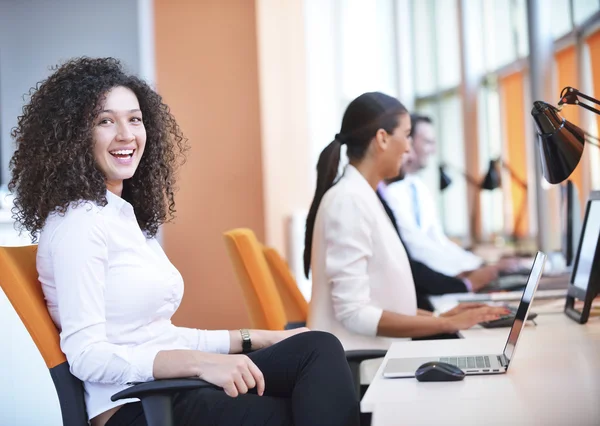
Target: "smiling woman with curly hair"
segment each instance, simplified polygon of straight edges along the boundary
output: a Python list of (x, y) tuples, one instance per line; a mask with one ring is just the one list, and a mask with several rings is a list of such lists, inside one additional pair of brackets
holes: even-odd
[(18, 147), (11, 161), (13, 175), (9, 187), (15, 194), (14, 214), (22, 226), (38, 238), (37, 268), (48, 309), (60, 333), (60, 345), (67, 358), (71, 373), (84, 383), (86, 410), (92, 426), (147, 426), (140, 401), (132, 400), (110, 401), (110, 397), (131, 383), (159, 379), (197, 376), (215, 385), (176, 394), (173, 405), (173, 419), (178, 426), (252, 424), (277, 425), (358, 425), (358, 405), (351, 376), (341, 343), (331, 334), (300, 329), (285, 331), (244, 330), (214, 331), (177, 327), (170, 322), (183, 297), (183, 279), (155, 239), (159, 226), (172, 216), (174, 209), (174, 176), (187, 144), (162, 98), (140, 79), (125, 73), (117, 60), (81, 58), (68, 61), (34, 89), (13, 133)]
[(33, 236), (41, 230), (49, 214), (56, 211), (64, 214), (72, 203), (91, 201), (106, 206), (106, 177), (94, 158), (93, 131), (104, 97), (113, 87), (126, 87), (137, 96), (147, 137), (143, 152), (133, 152), (134, 161), (140, 161), (135, 174), (124, 182), (121, 196), (132, 205), (141, 228), (151, 236), (155, 236), (160, 225), (168, 220), (174, 213), (174, 188), (176, 167), (182, 162), (186, 144), (178, 125), (159, 95), (140, 79), (124, 73), (119, 62), (113, 58), (99, 59), (82, 58), (65, 64), (34, 91), (29, 104), (25, 106), (12, 135), (18, 146), (11, 161), (12, 179), (8, 188), (17, 192), (15, 203), (16, 218)]

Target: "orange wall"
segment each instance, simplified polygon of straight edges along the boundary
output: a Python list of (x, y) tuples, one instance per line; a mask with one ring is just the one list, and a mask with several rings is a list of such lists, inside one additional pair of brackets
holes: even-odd
[(235, 227), (251, 227), (260, 240), (264, 240), (264, 217), (260, 125), (255, 2), (246, 0), (208, 0), (196, 1), (174, 0), (154, 0), (157, 88), (170, 106), (184, 133), (189, 138), (191, 149), (179, 179), (180, 190), (176, 196), (177, 216), (176, 223), (164, 226), (164, 245), (166, 252), (185, 279), (185, 295), (181, 306), (174, 318), (175, 324), (203, 328), (235, 328), (249, 324), (242, 297), (226, 252), (222, 232)]
[[(558, 98), (563, 88), (569, 86), (576, 88), (580, 87), (577, 74), (577, 59), (575, 47), (572, 46), (556, 53), (555, 57), (558, 73), (558, 87), (556, 91)], [(577, 187), (580, 194), (584, 193), (583, 177), (584, 161), (585, 161), (583, 156), (579, 163), (569, 178)], [(567, 105), (560, 113), (565, 119), (578, 126), (580, 125), (579, 115), (580, 111), (578, 107), (571, 105)], [(583, 208), (583, 201), (581, 200)]]
[[(523, 72), (518, 72), (500, 79), (499, 84), (504, 100), (503, 104), (505, 109), (503, 114), (508, 156), (507, 164), (518, 179), (527, 183), (527, 165), (525, 136), (524, 89)], [(527, 189), (522, 187), (512, 176), (510, 188), (512, 200), (513, 231), (516, 237), (524, 237), (528, 235)]]

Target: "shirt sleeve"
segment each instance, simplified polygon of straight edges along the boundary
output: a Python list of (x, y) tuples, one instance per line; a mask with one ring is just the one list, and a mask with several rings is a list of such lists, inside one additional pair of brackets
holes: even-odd
[(108, 341), (105, 326), (105, 279), (108, 266), (108, 247), (103, 217), (92, 210), (79, 214), (83, 219), (63, 223), (55, 232), (52, 243), (52, 261), (56, 288), (58, 313), (61, 325), (60, 338), (61, 349), (65, 354), (70, 365), (71, 373), (83, 381), (100, 383), (123, 384), (130, 382), (152, 380), (154, 360), (159, 349), (133, 345), (129, 346), (112, 344)]
[(472, 283), (468, 278), (464, 278), (463, 281), (468, 292), (473, 292), (473, 287)]
[(327, 211), (324, 223), (326, 239), (326, 276), (331, 285), (332, 299), (335, 317), (350, 331), (364, 335), (375, 336), (383, 310), (373, 305), (370, 296), (370, 285), (368, 273), (368, 262), (372, 254), (372, 241), (370, 227), (367, 220), (367, 215), (356, 200), (351, 195), (338, 200), (334, 200)]
[(202, 330), (191, 328), (179, 327), (173, 326), (185, 344), (189, 349), (222, 354), (228, 354), (230, 350), (230, 335), (228, 330)]

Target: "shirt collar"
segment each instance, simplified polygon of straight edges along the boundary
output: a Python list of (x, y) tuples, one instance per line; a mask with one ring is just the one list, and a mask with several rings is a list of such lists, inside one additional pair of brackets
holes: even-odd
[(377, 189), (377, 191), (383, 199), (387, 202), (386, 195), (387, 184), (383, 181), (382, 181), (378, 184)]
[[(344, 173), (344, 177), (353, 181), (363, 189), (365, 190), (369, 190), (369, 192), (375, 194), (375, 192), (369, 183), (361, 173), (355, 167), (350, 164), (348, 164), (345, 169)], [(382, 190), (380, 191), (385, 192), (386, 185), (383, 181), (378, 184), (377, 189)]]
[(366, 179), (364, 177), (355, 167), (350, 164), (348, 164), (345, 169), (344, 174), (344, 176), (351, 180), (358, 182), (356, 183), (360, 182), (361, 187), (367, 188), (373, 191), (372, 187), (370, 185)]
[(107, 202), (109, 206), (117, 211), (122, 211), (129, 214), (133, 214), (133, 208), (129, 202), (111, 192), (112, 191), (106, 190), (106, 196)]

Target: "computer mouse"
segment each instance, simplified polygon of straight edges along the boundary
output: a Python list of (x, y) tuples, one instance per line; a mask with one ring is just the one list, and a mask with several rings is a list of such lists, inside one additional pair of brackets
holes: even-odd
[(459, 381), (464, 379), (465, 375), (464, 371), (458, 367), (444, 362), (434, 361), (422, 364), (415, 372), (415, 376), (418, 381), (426, 382), (445, 381)]

